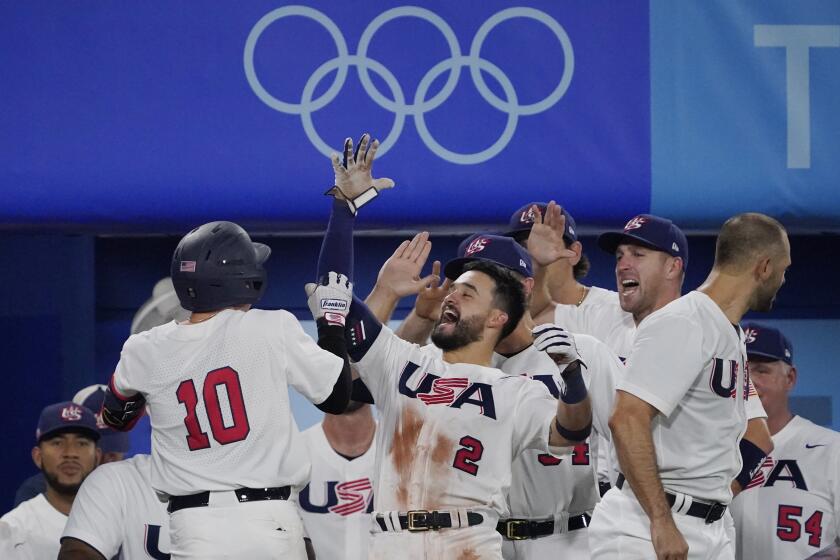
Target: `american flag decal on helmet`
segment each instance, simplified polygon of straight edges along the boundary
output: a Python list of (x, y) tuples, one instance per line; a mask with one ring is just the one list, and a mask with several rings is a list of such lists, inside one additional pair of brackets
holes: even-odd
[(180, 261), (180, 272), (196, 272), (196, 261)]

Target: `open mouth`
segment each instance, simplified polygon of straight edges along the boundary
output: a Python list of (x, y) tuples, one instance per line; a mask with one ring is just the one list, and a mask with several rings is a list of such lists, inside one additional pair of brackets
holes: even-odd
[(639, 286), (638, 280), (630, 279), (626, 279), (621, 281), (621, 289), (622, 287), (621, 294), (624, 295), (628, 295), (635, 292)]
[(441, 324), (453, 324), (458, 322), (460, 316), (456, 309), (451, 306), (446, 306), (442, 312), (441, 317)]

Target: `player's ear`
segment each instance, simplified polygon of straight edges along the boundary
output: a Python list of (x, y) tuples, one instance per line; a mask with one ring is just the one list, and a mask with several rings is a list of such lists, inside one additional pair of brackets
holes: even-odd
[(526, 298), (530, 296), (533, 292), (534, 280), (533, 278), (523, 278), (522, 283), (523, 287)]
[(32, 459), (35, 465), (41, 470), (42, 468), (42, 462), (41, 451), (40, 446), (35, 445), (32, 449), (31, 453)]
[(761, 255), (754, 267), (754, 275), (756, 280), (762, 282), (767, 280), (772, 276), (773, 270), (772, 259), (766, 255)]
[(583, 248), (582, 243), (575, 241), (566, 247), (575, 253), (575, 257), (569, 259), (569, 263), (573, 266), (577, 265), (580, 260), (582, 256)]
[(496, 308), (491, 310), (486, 323), (487, 327), (495, 329), (499, 329), (503, 328), (504, 324), (509, 320), (508, 314), (501, 310)]
[(795, 366), (790, 366), (786, 376), (786, 382), (788, 391), (792, 390), (794, 387), (798, 378), (798, 374), (797, 370)]
[(681, 277), (683, 272), (684, 262), (681, 257), (668, 257), (668, 269), (666, 273), (666, 276), (669, 280)]

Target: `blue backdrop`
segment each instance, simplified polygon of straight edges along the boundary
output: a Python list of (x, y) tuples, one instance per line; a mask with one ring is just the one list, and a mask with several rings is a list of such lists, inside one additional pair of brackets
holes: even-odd
[(377, 172), (397, 180), (399, 192), (371, 209), (372, 227), (497, 222), (526, 198), (561, 200), (583, 225), (613, 225), (648, 209), (673, 217), (685, 228), (716, 226), (732, 212), (751, 209), (786, 217), (786, 223), (814, 228), (840, 228), (840, 189), (835, 188), (840, 162), (840, 101), (835, 94), (840, 75), (840, 5), (836, 1), (707, 3), (633, 0), (609, 3), (537, 1), (513, 9), (504, 1), (421, 2), (422, 8), (386, 2), (357, 2), (351, 10), (335, 2), (311, 1), (305, 7), (275, 2), (219, 3), (200, 9), (193, 3), (153, 1), (131, 4), (92, 2), (15, 2), (0, 6), (0, 64), (4, 77), (0, 116), (0, 221), (10, 227), (124, 231), (180, 231), (211, 218), (233, 219), (255, 228), (296, 230), (320, 225), (323, 191), (333, 180), (326, 154), (349, 134), (369, 130), (384, 141)]

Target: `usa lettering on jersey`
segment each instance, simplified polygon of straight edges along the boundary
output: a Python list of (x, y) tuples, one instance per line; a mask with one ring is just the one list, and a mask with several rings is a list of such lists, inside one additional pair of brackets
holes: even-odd
[(347, 516), (363, 512), (369, 513), (373, 511), (373, 494), (371, 480), (367, 477), (353, 480), (341, 482), (333, 480), (325, 482), (325, 494), (326, 500), (324, 504), (318, 505), (312, 503), (310, 495), (310, 483), (300, 492), (299, 499), (300, 507), (305, 511), (312, 513), (321, 514), (333, 513), (342, 516)]
[(479, 413), (492, 419), (496, 419), (495, 405), (492, 388), (490, 384), (479, 382), (470, 382), (465, 378), (442, 378), (427, 371), (420, 380), (416, 389), (411, 389), (408, 385), (408, 381), (417, 370), (419, 365), (409, 361), (405, 366), (399, 378), (399, 392), (407, 397), (419, 400), (427, 405), (444, 405), (453, 408), (461, 408), (466, 405), (478, 407)]

